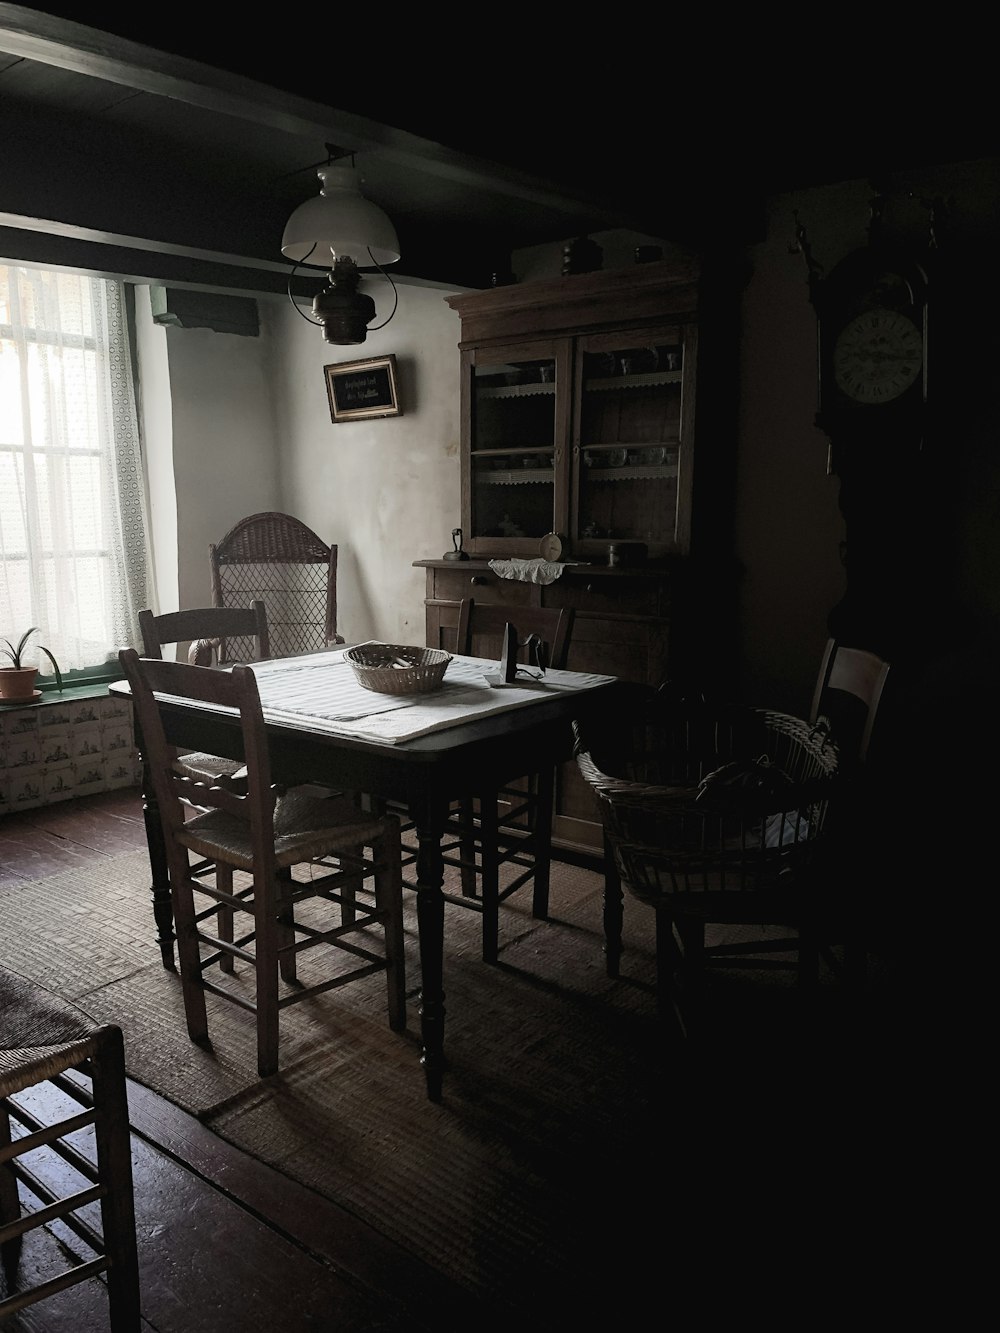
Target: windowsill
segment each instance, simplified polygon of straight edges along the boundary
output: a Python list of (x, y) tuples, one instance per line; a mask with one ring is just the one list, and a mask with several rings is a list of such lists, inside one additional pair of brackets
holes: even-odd
[(82, 699), (108, 697), (108, 687), (112, 680), (108, 680), (88, 682), (72, 686), (65, 686), (60, 692), (58, 689), (44, 690), (39, 699), (15, 703), (11, 702), (3, 705), (5, 710), (38, 708)]

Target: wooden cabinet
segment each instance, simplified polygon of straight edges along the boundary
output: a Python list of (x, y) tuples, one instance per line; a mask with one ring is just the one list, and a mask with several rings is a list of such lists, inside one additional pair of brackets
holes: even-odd
[(690, 542), (697, 354), (697, 268), (691, 263), (662, 262), (614, 272), (582, 275), (447, 298), (462, 318), (462, 515), (466, 549), (472, 554), (535, 556), (545, 534), (558, 533), (567, 556), (606, 562), (613, 543), (636, 542), (652, 560), (688, 552)]
[[(671, 639), (691, 542), (700, 275), (697, 262), (686, 256), (623, 270), (579, 275), (445, 298), (461, 317), (462, 525), (468, 561), (416, 560), (426, 571), (426, 642), (452, 651), (460, 599), (468, 596), (509, 605), (571, 606), (575, 609), (568, 668), (611, 674), (631, 682), (657, 685), (673, 668)], [(593, 799), (571, 763), (560, 772), (553, 836), (560, 845), (596, 852), (602, 842)], [(562, 574), (544, 585), (501, 576), (489, 566), (491, 559), (540, 557), (542, 539), (551, 532), (562, 538)]]

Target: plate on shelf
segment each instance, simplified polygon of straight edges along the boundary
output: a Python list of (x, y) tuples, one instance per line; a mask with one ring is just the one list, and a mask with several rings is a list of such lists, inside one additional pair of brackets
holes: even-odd
[(609, 450), (605, 456), (608, 467), (621, 467), (625, 465), (627, 460), (627, 450), (620, 448)]

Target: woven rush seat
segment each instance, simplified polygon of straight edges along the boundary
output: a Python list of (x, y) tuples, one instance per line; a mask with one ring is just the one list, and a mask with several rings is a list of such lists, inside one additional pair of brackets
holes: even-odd
[[(122, 1029), (97, 1022), (84, 1011), (6, 969), (0, 968), (0, 1247), (7, 1289), (0, 1291), (0, 1320), (69, 1287), (104, 1273), (107, 1280), (110, 1326), (114, 1333), (140, 1328), (139, 1287)], [(19, 1272), (24, 1235), (54, 1220), (61, 1220), (95, 1257), (78, 1258), (64, 1242), (60, 1252), (69, 1265), (55, 1276), (39, 1282)], [(100, 1202), (101, 1230), (93, 1226), (93, 1204)], [(37, 1088), (47, 1083), (56, 1091), (39, 1098)], [(62, 1105), (69, 1110), (52, 1120), (52, 1107)], [(81, 1131), (92, 1129), (93, 1145), (81, 1138)], [(51, 1168), (54, 1158), (60, 1159), (57, 1173)], [(83, 1077), (66, 1077), (75, 1070)]]
[[(275, 866), (282, 868), (323, 856), (328, 851), (331, 841), (361, 845), (381, 836), (384, 830), (384, 821), (366, 814), (348, 798), (316, 799), (292, 789), (276, 803), (273, 822)], [(221, 857), (238, 869), (251, 873), (254, 862), (252, 832), (246, 823), (222, 810), (211, 810), (187, 820), (177, 834), (178, 841), (200, 855), (213, 859)]]

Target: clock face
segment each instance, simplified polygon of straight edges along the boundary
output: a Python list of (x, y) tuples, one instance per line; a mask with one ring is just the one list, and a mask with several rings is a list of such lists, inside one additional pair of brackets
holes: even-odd
[(889, 309), (872, 309), (855, 318), (844, 327), (837, 339), (833, 351), (833, 369), (836, 385), (843, 394), (860, 404), (873, 405), (889, 402), (901, 396), (919, 378), (923, 362), (923, 341), (919, 328), (903, 314)]
[(540, 541), (539, 552), (543, 559), (553, 562), (558, 562), (562, 553), (562, 541), (556, 533), (549, 533)]

